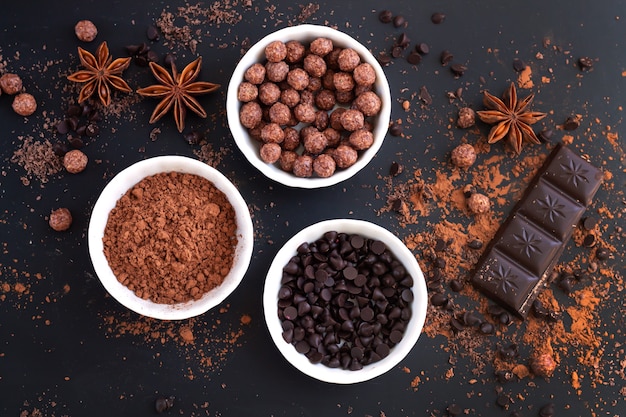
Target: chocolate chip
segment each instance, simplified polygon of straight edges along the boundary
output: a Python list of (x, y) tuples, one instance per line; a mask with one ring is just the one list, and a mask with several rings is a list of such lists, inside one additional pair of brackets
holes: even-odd
[(151, 41), (157, 41), (159, 38), (159, 32), (157, 27), (153, 25), (149, 25), (146, 31), (146, 34), (147, 38)]
[(518, 348), (517, 344), (511, 344), (504, 347), (501, 347), (498, 352), (503, 359), (512, 359), (518, 356)]
[(60, 142), (56, 142), (52, 145), (52, 149), (56, 156), (63, 157), (69, 150), (68, 146), (64, 143)]
[(509, 395), (505, 393), (501, 393), (497, 398), (496, 403), (501, 407), (506, 409), (510, 404), (511, 403), (511, 399)]
[(542, 417), (553, 417), (555, 413), (555, 407), (553, 403), (548, 403), (540, 408), (539, 412), (539, 416)]
[(551, 142), (550, 141), (554, 133), (552, 129), (544, 128), (546, 129), (541, 130), (539, 134), (539, 140), (545, 143)]
[(404, 48), (403, 48), (400, 46), (394, 46), (391, 51), (391, 56), (394, 58), (398, 58), (402, 56), (403, 54)]
[(502, 384), (510, 381), (513, 380), (514, 375), (512, 372), (505, 370), (500, 370), (495, 372), (496, 379)]
[(600, 247), (596, 249), (596, 258), (601, 261), (607, 260), (608, 259), (610, 255), (609, 251), (605, 248), (604, 247)]
[(405, 33), (401, 33), (396, 41), (396, 45), (402, 47), (402, 48), (406, 48), (410, 43), (410, 40), (407, 34)]
[(467, 69), (467, 67), (465, 65), (456, 63), (457, 64), (452, 64), (450, 67), (450, 69), (455, 76), (462, 76), (465, 72)]
[(174, 403), (175, 397), (173, 396), (169, 396), (171, 397), (158, 397), (155, 401), (155, 411), (158, 413), (162, 413), (169, 410), (174, 407)]
[(456, 279), (452, 279), (449, 284), (452, 291), (456, 292), (460, 292), (464, 287), (464, 285), (462, 281)]
[(98, 135), (99, 133), (99, 128), (96, 124), (92, 123), (89, 123), (85, 128), (85, 132), (84, 132), (87, 137), (94, 137)]
[(394, 177), (398, 175), (403, 172), (403, 167), (397, 162), (393, 161), (390, 167), (389, 174)]
[(401, 15), (396, 15), (398, 16), (394, 16), (392, 22), (394, 27), (398, 28), (406, 25), (406, 19)]
[(518, 58), (514, 58), (513, 61), (513, 68), (516, 72), (520, 72), (526, 69), (526, 67), (527, 67), (525, 62)]
[(484, 322), (480, 324), (479, 329), (481, 333), (486, 335), (495, 333), (495, 328), (492, 323), (486, 322)]
[(458, 332), (462, 331), (464, 329), (464, 325), (457, 319), (453, 317), (450, 320), (450, 324), (453, 331)]
[(447, 296), (444, 296), (446, 295), (439, 293), (437, 293), (432, 296), (431, 297), (431, 304), (438, 307), (447, 304), (448, 300)]
[(564, 130), (571, 131), (577, 129), (580, 125), (580, 123), (578, 119), (570, 116), (566, 120), (563, 125)]
[(468, 247), (471, 249), (477, 250), (482, 248), (483, 244), (483, 242), (477, 239), (472, 239), (472, 240), (468, 242)]
[(61, 121), (55, 125), (55, 127), (58, 133), (62, 134), (66, 134), (69, 132), (70, 128), (69, 124), (67, 120), (63, 120)]
[(378, 17), (381, 22), (384, 23), (389, 23), (392, 21), (393, 17), (393, 15), (391, 11), (389, 10), (384, 10), (380, 12)]
[(402, 125), (396, 124), (398, 123), (393, 123), (390, 128), (389, 131), (389, 133), (393, 136), (401, 136), (403, 133), (403, 129)]
[(428, 91), (426, 86), (422, 86), (419, 93), (419, 97), (422, 102), (427, 105), (431, 105), (433, 101), (432, 97)]
[(413, 65), (418, 65), (421, 63), (422, 57), (420, 54), (414, 51), (410, 53), (407, 58), (407, 62), (408, 62)]
[(461, 406), (455, 403), (448, 405), (446, 409), (448, 416), (453, 417), (454, 417), (458, 416), (462, 414), (463, 410)]
[(403, 200), (399, 198), (397, 199), (392, 200), (391, 205), (391, 209), (397, 212), (400, 212), (403, 206)]
[(442, 66), (446, 66), (447, 65), (452, 61), (454, 57), (450, 51), (446, 50), (445, 50), (441, 52), (440, 57), (440, 62)]
[(498, 315), (498, 319), (500, 323), (504, 325), (508, 325), (511, 321), (511, 315), (507, 312), (505, 311)]
[(415, 47), (415, 51), (422, 55), (426, 55), (428, 54), (430, 50), (428, 44), (424, 43), (418, 43)]
[(446, 15), (440, 12), (436, 12), (431, 15), (431, 22), (435, 24), (439, 24), (443, 23), (446, 17)]
[(382, 51), (377, 55), (377, 59), (379, 63), (383, 66), (387, 66), (391, 62), (391, 58), (386, 52)]
[(175, 63), (175, 58), (173, 54), (169, 53), (167, 53), (164, 57), (163, 61), (165, 66), (170, 67)]
[(593, 61), (591, 58), (587, 57), (582, 57), (578, 59), (578, 64), (581, 70), (588, 70), (592, 68), (593, 66)]
[(586, 247), (593, 247), (595, 244), (596, 240), (595, 235), (590, 233), (585, 236), (583, 240), (583, 245)]
[(203, 139), (203, 135), (199, 132), (196, 131), (192, 131), (183, 135), (184, 139), (191, 145), (195, 145), (199, 144), (202, 140)]
[(594, 217), (590, 216), (588, 216), (583, 219), (582, 224), (585, 229), (589, 231), (589, 230), (593, 230), (598, 223), (598, 219)]
[(150, 62), (158, 62), (159, 60), (159, 55), (153, 50), (149, 50), (145, 55), (147, 61)]

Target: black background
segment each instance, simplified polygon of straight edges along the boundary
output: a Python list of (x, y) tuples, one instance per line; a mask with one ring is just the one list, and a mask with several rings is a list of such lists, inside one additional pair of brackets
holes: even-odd
[[(209, 143), (224, 154), (218, 168), (235, 183), (252, 210), (255, 229), (254, 255), (244, 282), (224, 304), (222, 311), (214, 310), (186, 323), (158, 323), (128, 312), (104, 291), (93, 271), (88, 254), (86, 232), (91, 208), (108, 179), (132, 163), (158, 154), (196, 155), (176, 129), (170, 114), (153, 126), (146, 123), (155, 102), (147, 99), (132, 105), (131, 113), (109, 117), (101, 123), (101, 133), (84, 148), (92, 161), (85, 172), (75, 175), (60, 173), (44, 184), (35, 178), (23, 185), (24, 169), (9, 160), (25, 135), (54, 141), (61, 137), (45, 121), (61, 119), (66, 105), (77, 97), (64, 76), (78, 68), (77, 45), (92, 51), (105, 39), (114, 57), (125, 56), (124, 45), (147, 41), (145, 31), (165, 9), (174, 13), (183, 2), (129, 1), (20, 1), (4, 2), (0, 8), (0, 53), (7, 64), (5, 71), (21, 74), (26, 90), (38, 98), (37, 114), (25, 119), (12, 112), (8, 95), (0, 95), (0, 150), (2, 169), (0, 180), (0, 283), (26, 283), (27, 293), (7, 292), (0, 302), (0, 416), (14, 416), (37, 408), (47, 416), (152, 415), (158, 395), (176, 396), (172, 415), (198, 416), (445, 415), (446, 405), (456, 402), (477, 416), (508, 415), (514, 410), (533, 417), (546, 402), (556, 403), (557, 415), (626, 415), (623, 370), (595, 387), (585, 380), (580, 396), (570, 387), (568, 369), (576, 366), (576, 357), (566, 358), (550, 381), (537, 378), (510, 383), (505, 390), (519, 396), (507, 411), (496, 405), (496, 384), (488, 367), (483, 375), (473, 375), (467, 359), (460, 356), (450, 379), (443, 374), (450, 368), (445, 339), (422, 336), (410, 355), (395, 369), (369, 382), (344, 387), (321, 383), (299, 373), (282, 358), (271, 341), (263, 321), (261, 298), (265, 272), (281, 244), (303, 227), (324, 219), (345, 217), (365, 219), (386, 226), (402, 238), (414, 232), (428, 232), (441, 214), (436, 211), (416, 224), (400, 227), (396, 213), (379, 211), (386, 205), (386, 179), (391, 161), (399, 161), (406, 170), (396, 181), (408, 180), (414, 169), (421, 168), (427, 182), (464, 135), (453, 123), (459, 103), (450, 103), (445, 94), (462, 86), (465, 103), (480, 110), (482, 90), (486, 88), (498, 95), (517, 77), (512, 65), (515, 56), (532, 65), (536, 108), (550, 113), (535, 128), (559, 126), (569, 115), (583, 115), (581, 127), (574, 132), (574, 147), (614, 175), (597, 194), (594, 208), (607, 207), (616, 217), (603, 220), (607, 236), (623, 223), (625, 173), (623, 138), (614, 145), (605, 139), (606, 127), (622, 136), (626, 62), (626, 2), (541, 1), (353, 1), (324, 3), (306, 22), (335, 26), (358, 39), (375, 53), (388, 49), (402, 31), (414, 42), (427, 42), (432, 51), (416, 69), (400, 57), (385, 68), (393, 99), (392, 119), (406, 122), (405, 137), (389, 136), (375, 159), (354, 178), (329, 188), (316, 190), (289, 189), (265, 178), (248, 164), (234, 144), (226, 124), (224, 104), (229, 75), (241, 56), (245, 37), (254, 42), (271, 31), (299, 22), (300, 6), (284, 1), (252, 1), (252, 8), (233, 6), (243, 18), (237, 25), (203, 25), (196, 55), (179, 43), (171, 49), (160, 40), (150, 45), (157, 53), (174, 52), (179, 62), (189, 62), (197, 55), (204, 57), (201, 79), (221, 84), (219, 92), (199, 98), (210, 117), (204, 120), (188, 115), (186, 131), (206, 131)], [(607, 350), (623, 340), (624, 301), (618, 293), (601, 306), (606, 332), (615, 334)], [(179, 337), (164, 335), (164, 342), (139, 334), (125, 334), (116, 323), (144, 324), (162, 333), (189, 325), (197, 338), (193, 344), (183, 344)], [(54, 233), (46, 223), (51, 209), (65, 205), (74, 213), (74, 223), (67, 233)], [(76, 40), (72, 27), (78, 19), (91, 19), (100, 30), (96, 41), (88, 45)], [(469, 69), (458, 79), (438, 62), (438, 54), (446, 48)], [(133, 64), (124, 75), (134, 89), (154, 83), (148, 71)], [(377, 15), (384, 7), (404, 16), (409, 25), (399, 29), (378, 22)], [(433, 104), (422, 108), (415, 94), (425, 85), (433, 96)], [(621, 239), (608, 265), (623, 274)], [(575, 64), (582, 55), (595, 59), (593, 70), (583, 73)], [(549, 145), (525, 146), (522, 156), (549, 153)], [(439, 10), (447, 15), (444, 24), (434, 26), (429, 17)], [(502, 220), (514, 202), (511, 198), (496, 208)], [(580, 249), (571, 242), (562, 260), (572, 260)], [(226, 341), (229, 333), (242, 330), (235, 347)], [(619, 353), (607, 352), (605, 357), (618, 369)], [(508, 151), (497, 143), (483, 158)], [(148, 135), (154, 126), (163, 130), (153, 142)], [(423, 382), (414, 391), (410, 382), (418, 375)], [(253, 318), (249, 326), (239, 323), (244, 314)], [(409, 113), (400, 107), (403, 100), (412, 101)], [(214, 360), (210, 367), (201, 361), (208, 356)], [(557, 130), (553, 141), (558, 141), (564, 132)], [(515, 166), (516, 158), (504, 163)]]

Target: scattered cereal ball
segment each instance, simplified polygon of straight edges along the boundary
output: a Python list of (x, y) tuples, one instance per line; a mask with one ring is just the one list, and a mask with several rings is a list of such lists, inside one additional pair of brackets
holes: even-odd
[(267, 163), (271, 164), (276, 162), (280, 159), (281, 155), (281, 147), (276, 143), (264, 143), (260, 150), (260, 155), (262, 160)]
[(357, 96), (354, 103), (357, 109), (361, 111), (366, 117), (373, 116), (379, 113), (382, 106), (382, 102), (379, 96), (375, 93), (371, 91), (366, 91)]
[(89, 42), (93, 41), (96, 37), (98, 32), (96, 27), (94, 23), (89, 20), (80, 20), (75, 26), (75, 33), (78, 39), (85, 42)]
[(454, 165), (460, 168), (464, 169), (468, 168), (473, 165), (476, 160), (476, 152), (473, 146), (469, 144), (461, 144), (452, 150), (451, 155), (451, 160)]
[(266, 70), (263, 65), (259, 63), (255, 63), (246, 70), (244, 74), (244, 79), (249, 82), (253, 84), (257, 85), (261, 84), (265, 80)]
[(313, 173), (313, 158), (308, 155), (302, 155), (297, 157), (293, 164), (293, 174), (299, 177), (311, 177)]
[(285, 43), (277, 40), (272, 42), (266, 46), (265, 50), (265, 54), (266, 58), (269, 62), (279, 62), (285, 59), (287, 55), (287, 49)]
[(482, 194), (478, 193), (473, 193), (469, 198), (467, 203), (470, 211), (476, 214), (480, 214), (488, 212), (490, 209), (490, 202), (488, 197)]
[(329, 154), (320, 154), (313, 162), (313, 170), (316, 175), (322, 178), (326, 178), (331, 176), (335, 173), (336, 165), (335, 161)]
[(530, 364), (532, 370), (535, 375), (546, 378), (550, 377), (554, 372), (557, 366), (557, 364), (553, 357), (550, 353), (535, 353), (531, 358)]
[(338, 60), (339, 69), (342, 71), (351, 72), (361, 63), (359, 54), (354, 49), (350, 48), (345, 48), (339, 53)]
[(260, 105), (256, 102), (249, 102), (242, 105), (240, 111), (240, 120), (243, 126), (249, 129), (252, 129), (260, 123), (262, 119), (262, 110)]
[(346, 145), (340, 145), (332, 152), (332, 156), (336, 163), (339, 168), (347, 168), (353, 165), (357, 161), (358, 157), (357, 151), (350, 146)]
[(81, 150), (75, 149), (66, 153), (63, 159), (63, 164), (66, 170), (70, 173), (74, 174), (82, 172), (86, 167), (88, 162), (88, 158)]
[(72, 221), (72, 216), (70, 211), (66, 208), (59, 208), (51, 212), (49, 219), (49, 224), (52, 229), (56, 231), (63, 231), (68, 230), (71, 225)]
[(258, 96), (258, 87), (251, 83), (247, 82), (243, 82), (238, 86), (237, 97), (239, 101), (245, 102), (249, 102), (255, 100)]
[(376, 74), (375, 70), (371, 64), (367, 63), (361, 63), (354, 69), (353, 73), (353, 77), (358, 86), (369, 86), (373, 85), (376, 79)]
[(19, 75), (11, 73), (6, 73), (0, 77), (0, 87), (4, 93), (11, 95), (19, 93), (22, 89), (22, 81)]
[(464, 107), (459, 110), (457, 122), (457, 126), (460, 128), (469, 128), (475, 124), (475, 111), (468, 107)]
[(12, 107), (15, 112), (19, 115), (24, 116), (30, 116), (36, 111), (37, 107), (37, 103), (35, 99), (31, 94), (27, 93), (20, 93), (14, 97)]
[(325, 38), (317, 38), (311, 42), (310, 46), (310, 50), (312, 53), (323, 57), (328, 54), (333, 50), (333, 44), (332, 40)]
[(374, 138), (371, 132), (364, 129), (360, 129), (350, 134), (348, 140), (350, 144), (354, 149), (359, 150), (364, 150), (370, 148), (374, 142)]

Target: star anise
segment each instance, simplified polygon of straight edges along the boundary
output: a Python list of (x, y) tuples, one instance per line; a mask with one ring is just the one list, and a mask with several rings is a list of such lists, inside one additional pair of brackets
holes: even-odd
[(169, 111), (173, 107), (174, 116), (178, 130), (182, 132), (184, 128), (184, 123), (187, 107), (201, 117), (206, 118), (207, 114), (200, 104), (192, 95), (206, 94), (214, 91), (218, 89), (220, 85), (208, 82), (198, 81), (194, 82), (200, 71), (202, 59), (199, 57), (185, 67), (181, 73), (178, 73), (174, 64), (172, 62), (172, 75), (161, 66), (153, 62), (149, 63), (151, 69), (154, 76), (160, 84), (142, 88), (137, 91), (141, 96), (150, 97), (162, 98), (161, 102), (157, 105), (151, 116), (149, 123), (153, 123), (157, 121)]
[(124, 80), (120, 76), (128, 67), (132, 58), (117, 58), (114, 61), (110, 55), (106, 40), (97, 48), (95, 56), (83, 48), (78, 47), (78, 52), (81, 64), (85, 68), (66, 77), (71, 81), (85, 84), (80, 91), (78, 101), (79, 103), (84, 101), (95, 93), (99, 96), (101, 102), (104, 106), (108, 106), (111, 101), (111, 87), (124, 92), (131, 92), (132, 90)]
[(482, 121), (489, 124), (496, 124), (490, 131), (488, 137), (488, 143), (492, 144), (506, 137), (518, 155), (521, 151), (523, 142), (526, 141), (537, 144), (540, 142), (533, 130), (530, 126), (545, 117), (547, 113), (535, 112), (528, 109), (535, 95), (531, 94), (522, 100), (518, 100), (515, 84), (511, 83), (510, 87), (504, 95), (502, 100), (486, 91), (484, 92), (483, 103), (489, 110), (480, 111), (476, 112)]

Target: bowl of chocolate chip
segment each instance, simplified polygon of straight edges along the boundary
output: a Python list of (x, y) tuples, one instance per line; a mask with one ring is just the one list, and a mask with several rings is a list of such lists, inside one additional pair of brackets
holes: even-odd
[(425, 321), (427, 306), (427, 291), (423, 274), (415, 257), (405, 245), (389, 231), (371, 222), (352, 219), (333, 219), (314, 224), (293, 235), (278, 252), (269, 269), (265, 282), (263, 299), (265, 320), (272, 340), (288, 362), (305, 374), (321, 381), (339, 384), (350, 384), (366, 381), (381, 375), (398, 365), (413, 348), (419, 337)]
[(235, 68), (228, 87), (226, 107), (229, 126), (236, 144), (251, 164), (269, 178), (287, 186), (299, 188), (316, 188), (330, 186), (350, 178), (366, 166), (376, 154), (382, 145), (388, 129), (391, 110), (391, 99), (389, 86), (381, 66), (367, 48), (349, 35), (330, 27), (306, 24), (282, 29), (268, 35), (251, 47)]
[(246, 203), (234, 185), (219, 171), (200, 161), (182, 156), (160, 156), (140, 161), (121, 171), (106, 186), (93, 207), (88, 229), (89, 252), (96, 274), (109, 294), (125, 307), (142, 315), (163, 320), (180, 320), (200, 315), (224, 301), (240, 284), (248, 268), (253, 249), (253, 229), (250, 214)]

